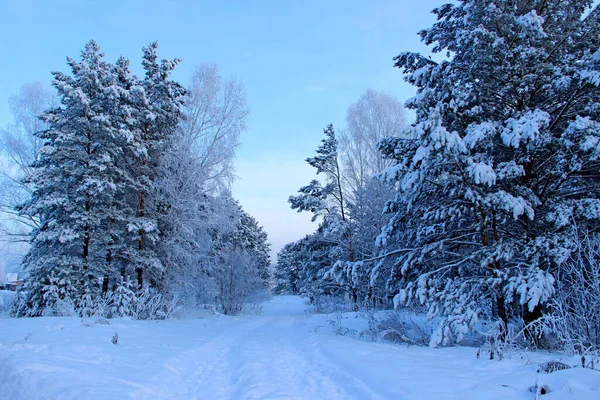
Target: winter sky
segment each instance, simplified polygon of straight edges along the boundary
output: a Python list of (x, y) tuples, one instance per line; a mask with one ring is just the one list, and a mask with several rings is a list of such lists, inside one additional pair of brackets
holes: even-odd
[(238, 179), (233, 188), (234, 196), (265, 228), (273, 245), (273, 255), (286, 243), (296, 240), (315, 229), (308, 214), (298, 214), (289, 208), (287, 198), (313, 178), (313, 169), (304, 162), (306, 157), (312, 156), (322, 136), (322, 129), (330, 122), (339, 127), (344, 126), (346, 109), (368, 89), (385, 90), (404, 101), (415, 93), (403, 80), (400, 71), (393, 67), (393, 57), (403, 51), (425, 51), (416, 32), (431, 25), (434, 20), (430, 10), (448, 1), (440, 0), (384, 0), (224, 1), (170, 0), (121, 1), (113, 0), (58, 0), (54, 1), (6, 0), (2, 2), (2, 19), (0, 25), (0, 126), (12, 122), (7, 98), (18, 93), (21, 84), (38, 80), (49, 84), (52, 70), (68, 71), (65, 56), (77, 58), (86, 41), (95, 39), (112, 62), (121, 54), (131, 58), (133, 67), (138, 69), (142, 47), (155, 40), (159, 40), (161, 57), (178, 57), (183, 60), (173, 77), (185, 85), (195, 65), (209, 62), (218, 64), (223, 77), (235, 76), (245, 83), (251, 112), (247, 131), (243, 136), (236, 163)]

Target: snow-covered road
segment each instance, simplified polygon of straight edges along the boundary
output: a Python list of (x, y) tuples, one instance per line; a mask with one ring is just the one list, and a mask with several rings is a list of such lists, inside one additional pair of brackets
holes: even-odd
[[(332, 334), (329, 324), (331, 316), (307, 314), (303, 299), (284, 295), (265, 303), (261, 315), (234, 317), (218, 316), (192, 320), (144, 321), (111, 320), (109, 325), (83, 326), (78, 318), (0, 319), (0, 399), (357, 399), (532, 399), (533, 395), (526, 389), (549, 375), (537, 375), (534, 361), (518, 358), (502, 362), (476, 359), (476, 349), (465, 348), (431, 349), (370, 342)], [(579, 371), (575, 380), (571, 371), (552, 376), (552, 385), (561, 389), (553, 398), (596, 399), (600, 389), (600, 373)], [(348, 325), (365, 323), (351, 315), (346, 315)], [(119, 337), (117, 346), (111, 343), (115, 331)]]

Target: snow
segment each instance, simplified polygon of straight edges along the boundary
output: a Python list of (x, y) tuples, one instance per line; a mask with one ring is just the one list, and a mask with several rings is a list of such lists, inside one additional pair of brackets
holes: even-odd
[(532, 141), (538, 139), (544, 129), (549, 125), (550, 117), (548, 113), (540, 110), (526, 112), (520, 119), (510, 118), (506, 121), (506, 126), (501, 133), (501, 137), (505, 145), (517, 148), (520, 146), (521, 142)]
[(467, 127), (466, 132), (467, 133), (463, 140), (465, 144), (469, 149), (473, 149), (479, 142), (490, 137), (496, 133), (496, 129), (493, 123), (487, 121), (482, 122), (484, 123), (476, 124), (472, 124)]
[(491, 186), (495, 185), (496, 181), (496, 174), (492, 166), (485, 163), (474, 162), (466, 168), (468, 173), (473, 179), (476, 184), (486, 185)]
[[(14, 296), (16, 292), (7, 290), (0, 290), (0, 317), (1, 319), (3, 315), (8, 315), (9, 309), (12, 304)], [(2, 320), (0, 320), (0, 326), (2, 326)], [(0, 331), (0, 341), (2, 336)]]
[[(202, 319), (154, 321), (137, 321), (124, 319), (88, 321), (84, 323), (78, 318), (48, 317), (21, 319), (0, 319), (0, 399), (162, 399), (507, 399), (533, 399), (530, 386), (547, 384), (553, 392), (543, 397), (549, 399), (597, 399), (600, 388), (600, 372), (578, 368), (546, 374), (536, 372), (538, 363), (558, 358), (557, 355), (527, 353), (502, 362), (476, 357), (477, 349), (465, 347), (434, 349), (388, 344), (335, 335), (332, 330), (332, 319), (355, 330), (365, 329), (368, 325), (362, 314), (350, 313), (332, 315), (308, 313), (304, 299), (293, 296), (282, 296), (265, 303), (260, 314), (235, 317), (215, 315)], [(118, 332), (118, 342), (115, 346), (110, 340)]]

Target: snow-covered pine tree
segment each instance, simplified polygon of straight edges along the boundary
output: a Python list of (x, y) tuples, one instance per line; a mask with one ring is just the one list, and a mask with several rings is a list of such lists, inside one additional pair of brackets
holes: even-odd
[(268, 241), (268, 237), (262, 226), (260, 226), (255, 218), (254, 218), (239, 206), (239, 219), (235, 230), (231, 238), (232, 243), (244, 249), (253, 259), (259, 272), (260, 278), (266, 288), (270, 279), (270, 274), (268, 268), (270, 265), (270, 245)]
[(113, 317), (133, 317), (138, 299), (136, 295), (135, 286), (134, 282), (132, 282), (130, 277), (124, 278), (121, 275), (118, 279), (115, 285), (115, 291), (111, 293), (110, 315)]
[(354, 261), (339, 259), (324, 276), (327, 279), (332, 279), (340, 285), (345, 285), (355, 288), (357, 297), (361, 304), (369, 306), (383, 305), (387, 303), (387, 290), (385, 286), (385, 279), (382, 279), (383, 271), (388, 265), (388, 261), (377, 257), (379, 249), (376, 245), (376, 239), (390, 217), (383, 212), (387, 201), (393, 196), (394, 192), (392, 185), (382, 181), (373, 176), (364, 182), (363, 186), (354, 192), (353, 200), (348, 203), (349, 227), (352, 236), (355, 255)]
[(325, 228), (322, 224), (315, 232), (295, 242), (287, 244), (278, 254), (278, 263), (275, 274), (281, 284), (293, 293), (308, 296), (313, 302), (323, 295), (338, 295), (347, 293), (347, 289), (330, 279), (323, 279), (324, 275), (336, 261), (339, 254), (338, 242), (326, 240), (324, 233)]
[(222, 200), (228, 203), (229, 213), (228, 217), (233, 222), (232, 229), (228, 230), (221, 229), (214, 241), (214, 252), (218, 255), (222, 251), (233, 251), (230, 249), (243, 251), (247, 256), (251, 258), (259, 274), (259, 278), (263, 284), (263, 288), (267, 288), (270, 278), (270, 274), (268, 268), (270, 265), (270, 247), (267, 234), (254, 218), (245, 211), (237, 201), (228, 194), (225, 194)]
[[(313, 221), (323, 216), (318, 232), (311, 236), (313, 240), (319, 239), (328, 242), (323, 245), (332, 251), (327, 255), (333, 260), (346, 260), (353, 263), (355, 257), (352, 236), (347, 213), (347, 195), (343, 186), (343, 178), (338, 151), (338, 143), (333, 125), (329, 124), (323, 131), (326, 137), (316, 150), (317, 155), (306, 159), (307, 163), (316, 169), (318, 174), (324, 174), (326, 180), (324, 186), (319, 180), (314, 180), (308, 185), (299, 189), (299, 195), (289, 197), (288, 201), (293, 209), (297, 209), (298, 212), (309, 211), (313, 213)], [(357, 288), (352, 285), (338, 282), (350, 293), (354, 303), (357, 304)], [(332, 264), (320, 266), (322, 268), (330, 268)], [(323, 278), (323, 272), (318, 275)]]
[(114, 126), (118, 128), (118, 134), (112, 138), (119, 150), (119, 154), (115, 156), (115, 161), (120, 169), (118, 179), (118, 195), (112, 198), (112, 203), (107, 205), (111, 210), (111, 218), (104, 221), (104, 228), (108, 235), (108, 239), (105, 251), (106, 263), (102, 286), (102, 295), (107, 294), (110, 289), (113, 293), (123, 280), (133, 276), (134, 272), (130, 264), (131, 242), (127, 236), (129, 222), (137, 217), (137, 204), (135, 200), (141, 185), (136, 175), (139, 151), (143, 149), (141, 145), (141, 132), (138, 122), (145, 103), (145, 92), (138, 77), (131, 72), (129, 60), (121, 55), (112, 67), (114, 78), (113, 84), (107, 95), (114, 104), (110, 115)]
[(385, 174), (397, 182), (398, 194), (387, 206), (392, 215), (379, 240), (383, 246), (390, 237), (400, 243), (381, 251), (401, 254), (389, 277), (390, 285), (401, 291), (397, 300), (416, 300), (429, 305), (430, 316), (443, 316), (439, 329), (432, 339), (432, 345), (460, 339), (483, 312), (505, 323), (523, 307), (527, 313), (536, 313), (553, 296), (554, 273), (575, 248), (575, 226), (597, 229), (600, 215), (598, 161), (600, 137), (600, 50), (600, 10), (597, 6), (591, 11), (592, 0), (566, 0), (500, 1), (462, 0), (457, 4), (448, 4), (434, 10), (439, 22), (420, 33), (422, 41), (448, 57), (440, 63), (419, 54), (404, 53), (396, 58), (396, 66), (402, 69), (408, 82), (417, 87), (417, 95), (407, 105), (417, 112), (417, 121), (406, 133), (415, 140), (391, 139), (381, 146), (385, 154), (397, 160), (396, 166)]
[(274, 278), (275, 284), (273, 290), (274, 293), (281, 294), (299, 294), (300, 265), (301, 261), (297, 260), (295, 248), (296, 242), (287, 244), (277, 253), (277, 263), (274, 267)]
[(138, 214), (127, 224), (131, 241), (127, 257), (136, 274), (138, 287), (140, 291), (144, 285), (144, 275), (148, 277), (150, 286), (157, 286), (162, 279), (163, 267), (155, 251), (155, 246), (160, 237), (158, 226), (158, 220), (161, 207), (156, 201), (155, 184), (160, 175), (161, 158), (170, 137), (175, 134), (181, 115), (181, 108), (186, 90), (181, 85), (170, 79), (170, 75), (180, 60), (176, 59), (172, 60), (164, 59), (159, 63), (157, 53), (158, 44), (154, 42), (143, 49), (143, 65), (146, 77), (139, 83), (144, 92), (140, 92), (135, 104), (135, 116), (132, 120), (135, 146), (133, 155), (136, 161), (133, 168), (133, 178), (138, 191), (132, 199)]
[(345, 213), (346, 202), (342, 185), (342, 175), (338, 157), (338, 143), (333, 125), (329, 124), (323, 131), (326, 136), (316, 150), (318, 156), (306, 158), (306, 162), (317, 170), (317, 174), (324, 174), (326, 178), (326, 184), (323, 186), (319, 181), (315, 180), (311, 181), (310, 185), (303, 187), (298, 191), (302, 194), (295, 196), (290, 196), (289, 201), (292, 209), (296, 209), (300, 212), (305, 211), (311, 211), (314, 215), (313, 220), (322, 215), (339, 213), (343, 221), (346, 221), (346, 211)]
[(80, 62), (68, 58), (71, 76), (55, 71), (53, 84), (60, 96), (61, 106), (47, 111), (42, 117), (50, 128), (37, 134), (45, 141), (35, 164), (31, 182), (35, 188), (31, 200), (22, 206), (22, 212), (39, 218), (40, 226), (32, 232), (30, 250), (24, 260), (24, 267), (29, 275), (24, 290), (28, 310), (20, 310), (25, 314), (35, 314), (47, 306), (52, 293), (57, 294), (61, 300), (70, 299), (78, 306), (84, 295), (95, 297), (100, 294), (99, 281), (105, 267), (105, 249), (110, 240), (103, 222), (115, 218), (114, 208), (110, 207), (118, 191), (118, 184), (123, 172), (115, 162), (121, 151), (115, 139), (119, 134), (118, 128), (113, 123), (110, 114), (116, 105), (115, 98), (110, 95), (114, 80), (110, 65), (103, 60), (103, 55), (95, 41), (89, 41), (82, 52)]

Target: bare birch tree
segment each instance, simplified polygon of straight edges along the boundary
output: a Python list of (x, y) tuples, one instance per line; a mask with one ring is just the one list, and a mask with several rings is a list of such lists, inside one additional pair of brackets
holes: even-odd
[(381, 172), (390, 164), (390, 160), (384, 159), (378, 148), (378, 143), (383, 139), (388, 137), (399, 136), (403, 128), (407, 127), (408, 121), (404, 105), (397, 99), (389, 93), (368, 89), (356, 103), (350, 105), (347, 111), (346, 122), (346, 129), (340, 134), (340, 155), (343, 166), (345, 183), (348, 187), (350, 193), (355, 193), (365, 185), (368, 179), (372, 174)]

